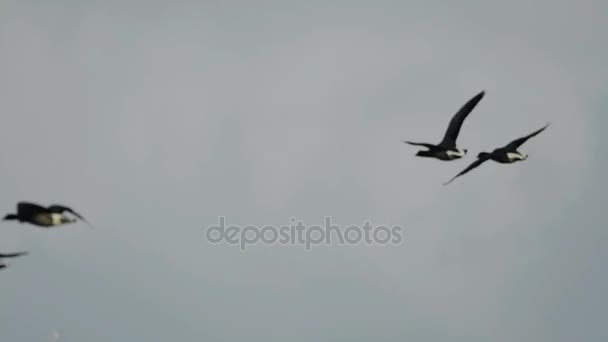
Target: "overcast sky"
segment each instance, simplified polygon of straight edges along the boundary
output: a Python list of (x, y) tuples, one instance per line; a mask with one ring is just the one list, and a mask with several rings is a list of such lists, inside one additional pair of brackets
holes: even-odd
[[(1, 221), (0, 252), (30, 251), (0, 272), (0, 341), (47, 341), (59, 330), (63, 341), (111, 342), (288, 341), (607, 341), (608, 236), (605, 197), (607, 156), (603, 128), (608, 125), (608, 48), (606, 44), (608, 5), (605, 1), (364, 1), (110, 1), (41, 1), (9, 0), (0, 2), (0, 211), (12, 213), (18, 200), (71, 205), (97, 227), (91, 231), (82, 223), (49, 230)], [(340, 226), (365, 222), (404, 226), (404, 243), (394, 246), (318, 246), (308, 253), (300, 246), (256, 245), (243, 252), (233, 246), (206, 242), (205, 229), (224, 215), (230, 224), (283, 225), (295, 216), (306, 224), (321, 224), (328, 214)], [(402, 143), (401, 139), (439, 143), (450, 118), (465, 101), (485, 88), (486, 95), (464, 124), (458, 144), (470, 152), (464, 160), (445, 162), (415, 157), (416, 148)], [(548, 121), (553, 125), (519, 149), (531, 156), (524, 162), (506, 166), (489, 162), (446, 187), (440, 185), (467, 166), (479, 152), (493, 149), (543, 126)]]

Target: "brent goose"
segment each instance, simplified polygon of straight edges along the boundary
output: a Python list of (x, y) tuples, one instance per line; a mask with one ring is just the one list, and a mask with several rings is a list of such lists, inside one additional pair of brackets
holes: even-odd
[(416, 156), (425, 157), (429, 157), (447, 161), (462, 158), (467, 153), (467, 149), (461, 149), (456, 146), (456, 141), (463, 123), (466, 118), (484, 96), (486, 91), (482, 91), (472, 98), (466, 103), (460, 109), (452, 118), (446, 131), (442, 141), (437, 145), (425, 143), (419, 143), (407, 141), (402, 141), (408, 144), (418, 146), (422, 146), (428, 148), (428, 150), (417, 151)]
[(6, 268), (9, 265), (1, 261), (2, 258), (12, 258), (21, 256), (29, 254), (26, 252), (18, 252), (16, 253), (4, 254), (0, 254), (0, 269)]
[(67, 217), (64, 213), (68, 212), (91, 226), (83, 217), (71, 209), (71, 208), (60, 205), (52, 205), (46, 208), (36, 204), (27, 202), (19, 202), (17, 205), (17, 214), (7, 214), (4, 218), (4, 220), (17, 220), (22, 223), (25, 222), (38, 226), (45, 227), (50, 227), (75, 222), (78, 220)]
[(449, 184), (456, 178), (465, 174), (488, 160), (492, 160), (496, 162), (506, 164), (526, 160), (529, 156), (516, 150), (529, 139), (540, 133), (548, 127), (550, 123), (547, 123), (544, 127), (526, 136), (514, 140), (505, 146), (496, 149), (490, 153), (484, 152), (479, 153), (476, 161), (471, 164), (465, 169), (455, 176), (449, 181), (443, 184), (445, 185)]

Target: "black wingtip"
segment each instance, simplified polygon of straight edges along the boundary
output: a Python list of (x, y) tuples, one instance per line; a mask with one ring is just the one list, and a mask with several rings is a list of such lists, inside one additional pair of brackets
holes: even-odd
[(550, 126), (550, 124), (552, 123), (548, 122), (539, 130), (542, 131), (543, 131)]

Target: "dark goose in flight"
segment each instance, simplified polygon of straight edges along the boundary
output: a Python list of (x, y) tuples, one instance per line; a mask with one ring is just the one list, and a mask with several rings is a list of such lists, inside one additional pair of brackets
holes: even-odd
[(444, 185), (451, 183), (454, 179), (467, 173), (473, 169), (479, 166), (487, 160), (492, 160), (496, 162), (506, 164), (526, 160), (529, 156), (516, 150), (529, 139), (539, 134), (549, 126), (548, 122), (544, 127), (528, 135), (515, 140), (503, 147), (496, 149), (490, 153), (484, 152), (479, 153), (477, 160), (447, 182)]
[(12, 258), (21, 256), (29, 254), (26, 252), (18, 252), (16, 253), (4, 254), (0, 254), (0, 269), (6, 268), (8, 265), (1, 260), (4, 258)]
[(422, 146), (428, 148), (428, 150), (422, 150), (417, 152), (416, 156), (425, 157), (429, 157), (447, 161), (462, 158), (467, 153), (467, 149), (461, 149), (456, 146), (456, 141), (463, 123), (466, 118), (484, 96), (486, 91), (482, 91), (462, 106), (458, 112), (452, 118), (446, 131), (442, 141), (437, 145), (426, 143), (421, 143), (406, 141), (402, 141), (408, 144), (418, 146)]
[(78, 221), (65, 215), (66, 212), (70, 213), (79, 219), (88, 224), (88, 222), (82, 216), (71, 209), (71, 208), (60, 205), (52, 205), (46, 208), (34, 203), (24, 202), (19, 202), (17, 205), (17, 214), (7, 214), (4, 218), (4, 220), (17, 220), (22, 223), (25, 222), (42, 227), (50, 227), (75, 222)]

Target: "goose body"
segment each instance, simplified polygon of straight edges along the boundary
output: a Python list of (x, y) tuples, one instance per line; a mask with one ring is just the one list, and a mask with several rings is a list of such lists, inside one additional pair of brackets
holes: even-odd
[(457, 147), (456, 142), (458, 136), (463, 123), (466, 118), (484, 96), (486, 91), (482, 91), (472, 98), (460, 108), (460, 109), (452, 118), (442, 140), (439, 144), (420, 143), (408, 141), (402, 141), (405, 143), (416, 146), (426, 147), (428, 150), (422, 150), (417, 152), (416, 156), (433, 158), (445, 161), (449, 161), (462, 158), (466, 155), (467, 151), (468, 150)]
[(483, 152), (479, 153), (477, 160), (447, 182), (444, 185), (451, 183), (456, 178), (465, 174), (489, 160), (492, 160), (498, 163), (505, 164), (509, 164), (526, 160), (528, 155), (517, 150), (522, 145), (529, 139), (537, 135), (546, 129), (550, 125), (547, 123), (544, 127), (533, 132), (526, 136), (519, 138), (500, 148), (498, 148), (489, 153), (487, 152)]
[(17, 205), (17, 210), (16, 214), (7, 214), (4, 218), (4, 220), (17, 220), (22, 223), (29, 223), (41, 227), (52, 227), (75, 222), (78, 220), (66, 216), (65, 213), (70, 213), (79, 219), (87, 223), (88, 223), (83, 217), (71, 209), (71, 208), (60, 205), (52, 205), (48, 207), (44, 207), (34, 203), (26, 202), (19, 202)]

